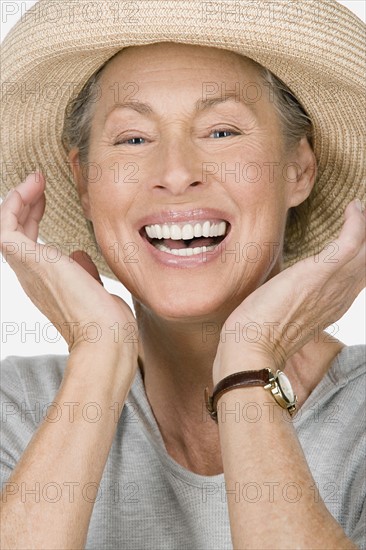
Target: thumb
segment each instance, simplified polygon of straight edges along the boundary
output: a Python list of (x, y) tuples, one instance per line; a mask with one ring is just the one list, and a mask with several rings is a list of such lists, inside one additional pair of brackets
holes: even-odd
[(96, 266), (89, 255), (85, 251), (81, 250), (78, 250), (71, 253), (69, 257), (75, 261), (95, 279), (103, 286), (104, 286), (99, 274), (98, 270)]

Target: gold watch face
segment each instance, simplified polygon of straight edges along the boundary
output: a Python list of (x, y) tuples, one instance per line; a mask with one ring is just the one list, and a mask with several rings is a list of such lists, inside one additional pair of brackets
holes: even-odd
[(291, 384), (288, 378), (283, 372), (279, 372), (277, 378), (277, 383), (278, 383), (283, 394), (286, 400), (291, 403), (294, 401), (295, 397)]

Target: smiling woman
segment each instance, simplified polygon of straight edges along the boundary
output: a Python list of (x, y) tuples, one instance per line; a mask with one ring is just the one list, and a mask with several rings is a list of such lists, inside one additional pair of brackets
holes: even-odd
[[(311, 145), (313, 141), (313, 127), (309, 116), (288, 87), (268, 69), (253, 61), (247, 59), (257, 70), (258, 79), (265, 92), (271, 99), (274, 107), (277, 111), (281, 124), (286, 147), (290, 150), (305, 136)], [(89, 141), (92, 117), (94, 112), (93, 108), (98, 99), (100, 91), (99, 83), (106, 65), (112, 61), (114, 57), (121, 54), (117, 53), (93, 74), (75, 99), (68, 105), (68, 113), (65, 118), (63, 134), (63, 140), (67, 149), (77, 148), (79, 152), (79, 162), (85, 167), (88, 162)], [(284, 241), (284, 251), (294, 251), (303, 240), (307, 229), (311, 207), (312, 194), (307, 199), (296, 207), (289, 209), (287, 222), (289, 226), (297, 226), (297, 240), (291, 245), (288, 241)], [(233, 97), (236, 102), (243, 99), (239, 88), (239, 93), (229, 94), (231, 93), (220, 94), (218, 98), (207, 97), (204, 101), (200, 98), (200, 103), (213, 105), (215, 101), (221, 102)], [(124, 101), (122, 105), (133, 107), (142, 112), (139, 102), (135, 100), (128, 102)], [(93, 233), (92, 223), (88, 220), (88, 228)], [(249, 101), (246, 105), (250, 107), (254, 104)], [(234, 87), (237, 91), (237, 82)], [(243, 59), (238, 56), (238, 60)]]
[[(253, 62), (232, 52), (199, 46), (169, 43), (126, 48), (108, 63), (99, 77), (100, 100), (94, 103), (84, 147), (84, 166), (90, 163), (99, 167), (103, 184), (86, 178), (77, 145), (70, 150), (69, 155), (85, 217), (92, 222), (96, 240), (110, 269), (138, 301), (149, 305), (156, 312), (176, 318), (185, 313), (189, 301), (190, 315), (200, 317), (216, 310), (222, 310), (216, 321), (223, 323), (230, 312), (242, 302), (248, 290), (248, 282), (243, 262), (230, 261), (229, 252), (236, 243), (254, 242), (262, 251), (270, 241), (280, 244), (275, 255), (263, 254), (251, 267), (252, 281), (263, 281), (282, 269), (282, 244), (287, 211), (291, 207), (304, 202), (311, 191), (315, 176), (315, 156), (305, 136), (290, 147), (284, 136), (281, 122)], [(257, 102), (250, 104), (237, 97), (217, 95), (203, 101), (201, 97), (205, 82), (219, 82), (221, 77), (227, 89), (234, 90), (236, 82), (254, 84), (261, 92)], [(110, 243), (136, 242), (139, 250), (139, 264), (117, 263)], [(114, 83), (122, 84), (128, 79), (139, 84), (132, 103), (116, 105)], [(115, 174), (109, 167), (119, 164), (138, 165), (137, 182), (116, 185)], [(284, 177), (287, 165), (300, 167), (297, 181)], [(177, 268), (167, 277), (160, 277), (163, 265)], [(149, 292), (146, 288), (146, 271), (156, 283)], [(201, 233), (189, 248), (184, 241), (194, 239), (191, 226)], [(227, 264), (233, 265), (229, 277), (234, 281), (223, 288), (222, 281), (228, 279)], [(255, 179), (246, 168), (251, 165), (259, 168)], [(220, 242), (214, 238), (220, 226), (225, 238)], [(203, 291), (210, 278), (210, 300)], [(230, 176), (230, 168), (238, 163), (239, 171)], [(185, 294), (177, 293), (177, 285), (185, 285)], [(212, 276), (206, 269), (212, 263), (216, 264)], [(187, 282), (185, 268), (194, 268)], [(161, 301), (162, 294), (168, 299)]]
[[(356, 198), (364, 198), (363, 89), (364, 24), (336, 2), (237, 2), (235, 19), (225, 12), (225, 2), (197, 10), (197, 1), (139, 0), (137, 20), (121, 19), (108, 1), (98, 1), (98, 18), (91, 18), (89, 1), (81, 0), (70, 14), (68, 1), (40, 0), (34, 13), (16, 26), (2, 45), (2, 162), (13, 166), (2, 183), (2, 194), (8, 193), (1, 206), (1, 251), (34, 304), (44, 313), (68, 343), (68, 356), (7, 357), (1, 364), (2, 437), (0, 459), (2, 487), (1, 526), (4, 548), (172, 549), (287, 548), (365, 548), (364, 430), (365, 346), (348, 346), (323, 331), (345, 313), (365, 285), (366, 215)], [(103, 288), (99, 273), (113, 277), (131, 292), (135, 315), (124, 301)], [(57, 22), (47, 16), (50, 6), (61, 8)], [(50, 102), (49, 85), (64, 91)], [(27, 89), (40, 89), (38, 93), (25, 97)], [(24, 415), (24, 402), (35, 413)], [(84, 252), (94, 246), (95, 258)], [(64, 89), (72, 81), (71, 94)]]

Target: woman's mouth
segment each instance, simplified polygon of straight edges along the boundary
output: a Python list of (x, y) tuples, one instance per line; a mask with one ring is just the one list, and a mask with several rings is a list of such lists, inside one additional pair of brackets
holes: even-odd
[(154, 248), (161, 251), (174, 256), (193, 256), (212, 251), (224, 240), (228, 233), (230, 228), (229, 222), (222, 220), (208, 220), (195, 221), (191, 223), (183, 222), (146, 225), (142, 229), (140, 233)]

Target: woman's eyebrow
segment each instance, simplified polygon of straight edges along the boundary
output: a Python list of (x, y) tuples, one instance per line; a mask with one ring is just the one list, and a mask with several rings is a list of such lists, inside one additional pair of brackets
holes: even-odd
[[(255, 110), (252, 103), (247, 102), (235, 93), (228, 93), (224, 96), (220, 96), (211, 98), (199, 99), (194, 103), (194, 112), (196, 113), (205, 111), (217, 105), (230, 101), (250, 108), (253, 114)], [(118, 102), (114, 104), (107, 112), (104, 119), (105, 122), (110, 114), (116, 110), (125, 109), (130, 109), (143, 115), (148, 116), (155, 114), (155, 112), (151, 105), (147, 102), (142, 102), (138, 100), (131, 100), (133, 101)]]
[(229, 92), (222, 96), (222, 95), (217, 97), (201, 99), (197, 100), (195, 104), (195, 112), (201, 112), (213, 107), (213, 106), (230, 101), (248, 107), (254, 111), (253, 102), (247, 102), (235, 92)]

